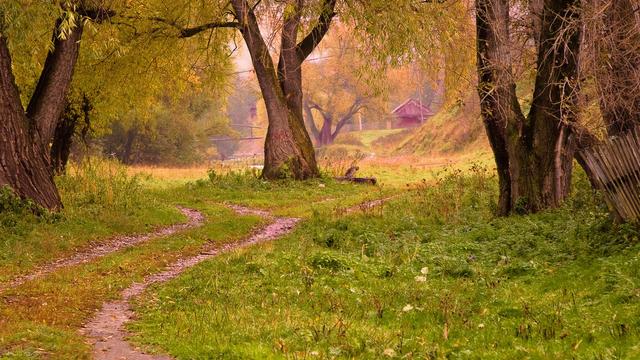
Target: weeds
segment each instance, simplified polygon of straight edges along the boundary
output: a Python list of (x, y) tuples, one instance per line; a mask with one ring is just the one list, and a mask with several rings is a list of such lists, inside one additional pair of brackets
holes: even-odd
[(141, 176), (137, 175), (132, 176), (128, 175), (126, 167), (112, 160), (97, 158), (87, 158), (80, 163), (71, 166), (67, 174), (58, 178), (57, 183), (65, 202), (65, 206), (75, 208), (92, 208), (97, 209), (101, 208), (116, 209), (127, 211), (140, 206), (142, 199)]
[(358, 150), (353, 152), (348, 149), (340, 147), (334, 147), (332, 148), (321, 149), (318, 154), (319, 163), (324, 173), (329, 177), (333, 177), (344, 176), (347, 170), (353, 166), (355, 166), (368, 156), (364, 153)]

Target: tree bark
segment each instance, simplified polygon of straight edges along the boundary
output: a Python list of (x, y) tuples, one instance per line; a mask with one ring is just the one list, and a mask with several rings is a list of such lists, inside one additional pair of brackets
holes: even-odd
[(333, 123), (333, 119), (331, 115), (323, 116), (323, 124), (321, 128), (318, 140), (318, 144), (321, 146), (324, 146), (332, 144), (335, 138), (334, 134), (332, 132)]
[[(61, 203), (47, 159), (46, 153), (39, 140), (39, 135), (32, 128), (22, 106), (11, 68), (11, 58), (7, 46), (6, 38), (0, 34), (0, 116), (1, 120), (0, 125), (0, 185), (10, 187), (16, 195), (24, 199), (31, 199), (37, 204), (49, 209), (56, 209), (61, 207)], [(34, 136), (38, 140), (34, 142)]]
[(578, 16), (574, 7), (579, 1), (546, 0), (544, 4), (538, 53), (537, 72), (532, 106), (527, 118), (523, 114), (516, 97), (509, 50), (509, 4), (507, 0), (476, 0), (477, 16), (479, 94), (482, 115), (495, 158), (500, 183), (499, 214), (504, 215), (514, 212), (523, 213), (535, 212), (560, 205), (569, 192), (575, 146), (571, 133), (576, 101), (575, 87), (579, 49), (579, 27), (572, 28)]
[(19, 94), (12, 71), (10, 55), (7, 44), (7, 39), (0, 29), (0, 113), (2, 120), (0, 126), (0, 186), (8, 186), (19, 196), (24, 199), (30, 199), (38, 205), (51, 210), (56, 210), (62, 207), (61, 200), (53, 179), (53, 173), (50, 166), (49, 147), (57, 121), (64, 107), (64, 100), (71, 81), (74, 66), (77, 59), (82, 28), (81, 24), (72, 29), (66, 40), (58, 39), (59, 20), (54, 31), (54, 49), (48, 54), (39, 80), (26, 112), (22, 106)]
[(83, 140), (90, 127), (90, 113), (92, 109), (91, 103), (85, 94), (79, 108), (75, 108), (72, 102), (68, 101), (64, 111), (55, 129), (50, 154), (52, 171), (57, 175), (65, 174), (71, 151), (76, 131), (81, 122), (85, 122), (80, 135)]
[(515, 93), (515, 84), (511, 67), (511, 54), (508, 40), (509, 34), (509, 25), (508, 20), (509, 12), (508, 1), (498, 0), (476, 0), (477, 51), (478, 84), (478, 92), (481, 104), (481, 113), (490, 144), (494, 154), (499, 183), (498, 215), (508, 215), (512, 210), (511, 182), (509, 153), (507, 145), (507, 125), (524, 121)]
[(232, 0), (231, 2), (240, 30), (249, 50), (256, 75), (258, 79), (267, 110), (269, 121), (265, 145), (265, 162), (262, 176), (267, 179), (275, 179), (289, 177), (296, 179), (304, 179), (320, 176), (312, 143), (304, 125), (302, 97), (302, 63), (318, 44), (328, 29), (334, 14), (335, 0), (327, 0), (317, 25), (301, 42), (297, 44), (297, 37), (304, 4), (303, 0), (291, 0), (294, 11), (286, 14), (282, 30), (280, 57), (276, 68), (267, 46), (260, 32), (256, 16), (246, 0)]

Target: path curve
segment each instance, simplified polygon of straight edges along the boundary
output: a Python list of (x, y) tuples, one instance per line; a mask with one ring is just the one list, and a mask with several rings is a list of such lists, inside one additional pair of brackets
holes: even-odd
[(234, 205), (227, 206), (240, 215), (254, 215), (268, 219), (272, 222), (242, 240), (224, 245), (212, 245), (205, 247), (201, 253), (195, 256), (178, 260), (163, 272), (147, 276), (142, 282), (133, 284), (121, 293), (121, 299), (104, 304), (98, 314), (80, 331), (92, 341), (94, 359), (101, 360), (168, 360), (172, 358), (165, 355), (152, 355), (143, 353), (140, 349), (132, 347), (127, 341), (128, 334), (125, 329), (125, 324), (131, 320), (134, 315), (130, 306), (130, 300), (138, 296), (153, 284), (166, 282), (176, 277), (186, 270), (204, 261), (230, 251), (273, 240), (291, 232), (300, 219), (296, 218), (284, 218), (274, 217), (265, 211)]
[(173, 225), (161, 228), (149, 233), (127, 236), (117, 236), (103, 243), (82, 250), (71, 257), (63, 258), (47, 264), (38, 267), (31, 273), (17, 277), (4, 284), (0, 283), (0, 292), (9, 289), (14, 288), (34, 279), (40, 278), (62, 268), (83, 264), (123, 249), (128, 248), (153, 239), (169, 236), (181, 231), (198, 227), (204, 224), (205, 216), (200, 212), (191, 208), (178, 207), (181, 213), (187, 217), (187, 222)]

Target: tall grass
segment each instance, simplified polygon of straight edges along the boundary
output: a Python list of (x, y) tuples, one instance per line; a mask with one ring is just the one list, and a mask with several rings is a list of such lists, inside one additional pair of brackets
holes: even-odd
[(118, 210), (129, 212), (133, 209), (140, 206), (143, 199), (141, 181), (142, 175), (129, 175), (125, 166), (113, 160), (94, 157), (89, 157), (78, 163), (71, 164), (67, 173), (56, 180), (66, 208), (75, 209), (81, 208), (85, 210), (93, 209), (95, 211), (102, 209)]

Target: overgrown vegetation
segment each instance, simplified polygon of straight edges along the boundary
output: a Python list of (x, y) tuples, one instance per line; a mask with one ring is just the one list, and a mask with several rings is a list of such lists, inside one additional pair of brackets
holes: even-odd
[(157, 198), (152, 192), (142, 187), (139, 177), (127, 176), (125, 167), (114, 162), (91, 158), (81, 164), (71, 168), (68, 174), (57, 179), (58, 184), (66, 205), (60, 213), (49, 213), (45, 211), (34, 211), (33, 205), (16, 198), (6, 189), (2, 191), (0, 205), (4, 211), (0, 211), (0, 282), (27, 271), (41, 262), (71, 254), (75, 250), (112, 234), (142, 232), (149, 230), (155, 227), (179, 221), (182, 217), (175, 208)]
[(640, 260), (637, 228), (613, 225), (583, 176), (579, 176), (572, 198), (560, 209), (529, 216), (494, 218), (497, 194), (495, 177), (478, 165), (468, 174), (448, 169), (438, 174), (435, 183), (427, 182), (385, 205), (356, 215), (317, 212), (292, 235), (279, 241), (207, 262), (175, 280), (148, 293), (136, 306), (141, 319), (131, 327), (139, 344), (150, 344), (179, 358), (411, 358), (557, 358), (614, 359), (639, 357), (640, 329)]

